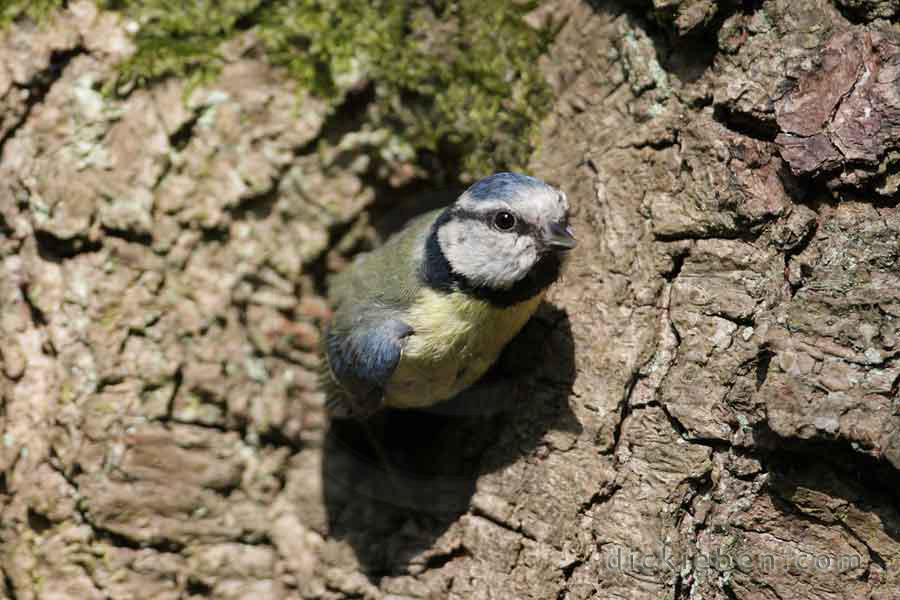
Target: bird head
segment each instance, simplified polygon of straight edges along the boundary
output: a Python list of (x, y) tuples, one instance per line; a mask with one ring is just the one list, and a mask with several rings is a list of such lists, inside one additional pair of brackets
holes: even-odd
[(512, 173), (498, 173), (478, 181), (465, 191), (435, 222), (433, 235), (453, 274), (461, 278), (472, 287), (498, 291), (509, 290), (538, 275), (542, 271), (555, 266), (555, 280), (561, 260), (559, 255), (575, 247), (576, 241), (568, 226), (568, 202), (564, 193), (533, 177)]

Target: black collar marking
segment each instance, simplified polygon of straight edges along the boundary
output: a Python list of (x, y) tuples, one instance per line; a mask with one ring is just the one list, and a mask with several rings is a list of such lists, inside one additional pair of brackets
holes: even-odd
[(555, 252), (549, 252), (543, 255), (525, 277), (507, 289), (498, 289), (483, 285), (475, 285), (464, 275), (454, 272), (439, 243), (438, 234), (440, 227), (456, 215), (451, 208), (443, 212), (433, 224), (426, 240), (423, 273), (424, 282), (430, 288), (448, 293), (457, 291), (486, 301), (497, 307), (508, 307), (532, 298), (547, 288), (558, 279), (561, 268), (561, 257)]

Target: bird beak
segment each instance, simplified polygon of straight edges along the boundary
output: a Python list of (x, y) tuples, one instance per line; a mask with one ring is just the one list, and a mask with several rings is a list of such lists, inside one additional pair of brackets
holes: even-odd
[(545, 242), (546, 246), (552, 249), (566, 251), (573, 249), (577, 245), (577, 241), (567, 227), (557, 223), (551, 223), (545, 233)]

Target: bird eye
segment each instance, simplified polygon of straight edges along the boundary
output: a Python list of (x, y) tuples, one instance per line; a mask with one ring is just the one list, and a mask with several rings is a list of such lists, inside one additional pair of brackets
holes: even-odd
[(495, 214), (493, 220), (494, 226), (499, 230), (504, 231), (508, 231), (514, 228), (516, 224), (516, 218), (512, 213), (505, 211), (500, 211)]

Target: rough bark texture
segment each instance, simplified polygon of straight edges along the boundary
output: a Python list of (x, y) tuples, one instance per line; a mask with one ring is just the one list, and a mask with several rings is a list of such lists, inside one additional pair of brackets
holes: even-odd
[[(647, 4), (555, 0), (531, 16), (569, 15), (544, 66), (558, 98), (531, 170), (569, 193), (581, 246), (540, 314), (513, 343), (493, 378), (472, 392), (475, 400), (512, 399), (513, 409), (495, 414), (390, 413), (371, 425), (383, 448), (380, 457), (353, 423), (327, 429), (315, 377), (325, 278), (355, 248), (429, 201), (366, 179), (353, 151), (354, 101), (337, 108), (311, 98), (297, 104), (293, 89), (237, 42), (226, 50), (222, 79), (196, 90), (174, 80), (115, 99), (97, 92), (131, 48), (124, 24), (86, 2), (72, 2), (63, 17), (41, 28), (15, 26), (0, 38), (0, 377), (1, 591), (8, 598), (666, 598), (743, 599), (900, 598), (900, 214), (898, 203), (900, 29), (886, 21), (900, 10), (893, 0), (773, 0), (737, 3), (706, 0), (656, 0)], [(315, 151), (318, 138), (335, 140), (331, 152)]]

